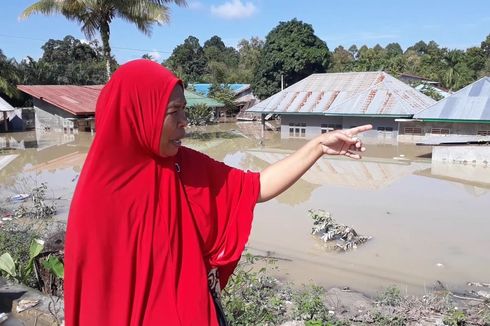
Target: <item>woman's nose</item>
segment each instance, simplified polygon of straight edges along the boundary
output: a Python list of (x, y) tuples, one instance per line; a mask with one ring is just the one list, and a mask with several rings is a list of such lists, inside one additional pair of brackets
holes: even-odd
[(183, 109), (179, 115), (179, 126), (183, 128), (187, 127), (188, 123), (187, 117), (185, 112)]

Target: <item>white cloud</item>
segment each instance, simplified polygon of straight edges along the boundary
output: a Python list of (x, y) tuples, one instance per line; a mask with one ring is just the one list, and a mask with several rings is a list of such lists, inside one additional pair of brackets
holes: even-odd
[(158, 61), (161, 57), (161, 53), (157, 51), (151, 51), (153, 52), (149, 52), (148, 55), (150, 55), (152, 57), (153, 61)]
[(188, 8), (192, 10), (200, 10), (204, 8), (204, 5), (199, 1), (189, 1), (188, 4)]
[(257, 9), (252, 2), (241, 3), (243, 2), (240, 0), (232, 0), (217, 6), (211, 5), (211, 13), (219, 17), (227, 19), (237, 19), (249, 17), (255, 13)]

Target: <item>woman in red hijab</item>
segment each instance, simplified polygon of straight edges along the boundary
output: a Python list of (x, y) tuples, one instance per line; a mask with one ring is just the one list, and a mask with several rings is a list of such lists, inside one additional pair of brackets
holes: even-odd
[(360, 132), (370, 129), (369, 125), (323, 135), (309, 142), (294, 154), (259, 173), (247, 172), (227, 166), (191, 149), (181, 146), (187, 123), (184, 112), (186, 104), (182, 84), (173, 74), (162, 66), (148, 60), (137, 60), (121, 66), (102, 90), (97, 103), (96, 134), (79, 179), (71, 206), (68, 222), (65, 253), (65, 322), (66, 326), (83, 325), (224, 325), (218, 301), (219, 287), (223, 288), (240, 258), (250, 232), (255, 202), (271, 199), (289, 187), (323, 154), (339, 154), (358, 158), (356, 151), (364, 150), (356, 136)]

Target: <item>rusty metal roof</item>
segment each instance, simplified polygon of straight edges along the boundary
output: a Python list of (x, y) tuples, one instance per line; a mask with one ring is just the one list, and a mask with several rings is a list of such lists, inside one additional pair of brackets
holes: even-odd
[(333, 73), (313, 74), (246, 110), (252, 112), (286, 114), (348, 115), (371, 115), (409, 116), (435, 103), (435, 101), (388, 74), (384, 72), (350, 72), (346, 73)]
[(72, 114), (76, 116), (91, 116), (95, 114), (96, 102), (103, 85), (76, 86), (74, 85), (18, 85), (17, 88), (22, 91), (36, 98), (44, 101)]
[(415, 114), (413, 118), (425, 120), (447, 120), (470, 121), (490, 121), (490, 77), (484, 77), (453, 94), (446, 98), (441, 100), (435, 104)]

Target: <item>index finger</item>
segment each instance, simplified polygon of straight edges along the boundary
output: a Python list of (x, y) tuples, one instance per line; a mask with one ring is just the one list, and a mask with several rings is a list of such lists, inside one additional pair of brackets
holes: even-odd
[(348, 130), (349, 133), (353, 135), (355, 135), (359, 133), (367, 131), (372, 129), (373, 126), (371, 124), (368, 124), (364, 125), (352, 128)]

